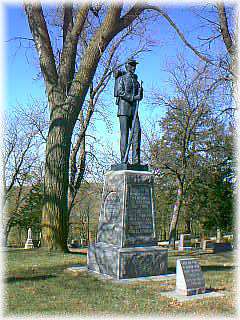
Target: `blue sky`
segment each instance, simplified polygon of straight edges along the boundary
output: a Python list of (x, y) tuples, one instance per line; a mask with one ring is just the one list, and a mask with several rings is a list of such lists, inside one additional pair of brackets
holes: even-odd
[[(6, 61), (6, 91), (5, 110), (10, 110), (18, 104), (24, 105), (28, 105), (32, 103), (32, 99), (45, 100), (45, 91), (43, 81), (38, 77), (39, 71), (36, 52), (34, 47), (28, 49), (29, 43), (32, 47), (34, 42), (22, 41), (21, 43), (17, 40), (8, 40), (20, 37), (31, 38), (31, 36), (26, 17), (23, 10), (23, 5), (6, 5), (5, 10), (6, 33), (5, 37)], [(164, 18), (160, 18), (156, 23), (151, 24), (148, 33), (159, 43), (149, 52), (145, 53), (139, 57), (139, 64), (137, 68), (137, 72), (139, 79), (143, 80), (146, 100), (141, 103), (140, 119), (142, 123), (148, 119), (154, 120), (162, 117), (163, 113), (158, 109), (154, 110), (147, 105), (146, 101), (150, 96), (151, 89), (157, 87), (166, 93), (171, 94), (172, 89), (166, 82), (169, 76), (162, 70), (166, 67), (166, 63), (176, 62), (176, 55), (181, 52), (188, 61), (199, 61), (190, 49), (186, 48), (176, 33)], [(197, 38), (199, 34), (203, 35), (206, 30), (200, 25), (199, 20), (193, 12), (200, 11), (191, 5), (179, 6), (173, 5), (171, 6), (165, 6), (166, 11), (184, 33), (189, 41), (194, 45), (199, 45)], [(113, 133), (117, 133), (119, 129), (116, 115), (117, 111), (112, 92), (107, 92), (113, 113), (112, 112)], [(106, 128), (103, 128), (103, 124), (99, 123), (99, 129), (102, 133)], [(127, 44), (131, 47), (134, 44), (130, 42)]]
[[(6, 32), (6, 40), (9, 41), (5, 43), (6, 53), (6, 72), (7, 80), (6, 109), (11, 108), (17, 103), (28, 103), (30, 97), (44, 97), (44, 86), (41, 80), (35, 80), (39, 71), (36, 66), (34, 50), (26, 48), (33, 43), (26, 41), (21, 41), (21, 47), (19, 40), (9, 40), (18, 37), (32, 38), (30, 33), (25, 14), (21, 5), (7, 5), (5, 10)], [(164, 63), (168, 60), (174, 59), (177, 51), (184, 51), (187, 59), (191, 58), (192, 54), (190, 50), (186, 49), (176, 34), (164, 19), (161, 19), (160, 23), (152, 26), (152, 33), (154, 38), (164, 44), (154, 47), (152, 52), (145, 54), (139, 58), (140, 63), (137, 70), (139, 78), (143, 79), (146, 89), (150, 88), (158, 85), (162, 87), (166, 74), (160, 69), (164, 67)], [(189, 9), (174, 6), (167, 9), (172, 18), (174, 19), (181, 29), (185, 30), (195, 28), (196, 20), (193, 16), (189, 16)], [(195, 37), (188, 35), (188, 39), (192, 40)], [(188, 22), (188, 28), (186, 28), (186, 18)]]
[(31, 38), (31, 36), (25, 15), (22, 6), (18, 5), (7, 5), (5, 12), (6, 32), (5, 39), (7, 42), (5, 43), (6, 53), (5, 55), (6, 59), (6, 78), (7, 82), (6, 89), (6, 102), (5, 109), (12, 109), (17, 104), (30, 104), (32, 97), (37, 98), (44, 98), (44, 86), (42, 81), (33, 80), (37, 77), (38, 70), (36, 67), (36, 63), (33, 58), (37, 56), (32, 49), (28, 50), (29, 42), (27, 41), (22, 41), (20, 45), (20, 40), (10, 40), (16, 37), (22, 37)]

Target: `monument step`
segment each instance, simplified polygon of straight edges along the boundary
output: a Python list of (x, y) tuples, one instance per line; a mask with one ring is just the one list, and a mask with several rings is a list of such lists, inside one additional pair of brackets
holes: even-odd
[(112, 245), (101, 243), (96, 243), (89, 246), (88, 255), (88, 269), (99, 273), (106, 274), (115, 278), (120, 279), (133, 278), (145, 276), (155, 276), (167, 273), (167, 264), (168, 250), (157, 247), (159, 246), (146, 247), (142, 247), (120, 248)]

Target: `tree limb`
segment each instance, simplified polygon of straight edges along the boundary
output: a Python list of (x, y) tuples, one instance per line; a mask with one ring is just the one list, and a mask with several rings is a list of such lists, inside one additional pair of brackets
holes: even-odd
[(146, 8), (143, 6), (136, 4), (120, 19), (119, 29), (122, 30), (131, 24)]
[(61, 88), (69, 89), (74, 76), (75, 70), (75, 64), (77, 49), (78, 40), (81, 33), (83, 29), (84, 25), (89, 9), (89, 4), (83, 6), (79, 11), (76, 18), (76, 21), (72, 27), (72, 7), (65, 6), (64, 13), (64, 27), (63, 25), (64, 43), (63, 50), (61, 55), (59, 73), (59, 83)]
[(67, 33), (72, 31), (73, 25), (73, 5), (70, 1), (69, 3), (65, 3), (63, 6), (64, 10), (63, 25), (63, 46), (64, 44), (66, 39)]
[(189, 48), (202, 60), (208, 63), (213, 64), (213, 62), (208, 58), (202, 54), (187, 41), (184, 35), (180, 30), (174, 21), (170, 18), (168, 14), (158, 7), (154, 5), (146, 5), (145, 8), (147, 10), (154, 10), (159, 12), (169, 23), (174, 29), (177, 33), (180, 38), (188, 48)]
[(32, 139), (29, 139), (27, 144), (25, 148), (20, 157), (19, 162), (16, 166), (15, 171), (13, 175), (10, 183), (6, 191), (8, 193), (12, 188), (15, 182), (20, 170), (24, 160), (24, 158), (29, 149), (31, 145)]
[(235, 50), (231, 36), (229, 30), (227, 18), (224, 4), (222, 2), (218, 2), (220, 3), (217, 3), (217, 8), (219, 17), (221, 33), (224, 43), (229, 54), (232, 56), (235, 54)]
[(53, 88), (51, 87), (56, 85), (58, 77), (55, 63), (54, 56), (48, 31), (45, 19), (43, 13), (42, 9), (41, 4), (24, 3), (25, 9), (28, 19), (29, 26), (34, 39), (35, 44), (39, 57), (40, 64), (41, 70), (43, 74), (46, 85), (47, 90), (49, 91)]

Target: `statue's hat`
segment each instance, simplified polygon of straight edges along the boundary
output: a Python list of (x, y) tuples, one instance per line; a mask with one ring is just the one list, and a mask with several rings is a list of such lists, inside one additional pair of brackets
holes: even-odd
[(139, 64), (138, 63), (134, 58), (129, 58), (126, 62), (126, 64), (135, 65)]

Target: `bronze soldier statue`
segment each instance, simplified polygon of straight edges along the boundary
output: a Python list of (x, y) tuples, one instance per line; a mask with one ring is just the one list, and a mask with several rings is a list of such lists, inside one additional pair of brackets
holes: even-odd
[[(116, 103), (118, 106), (118, 111), (117, 115), (119, 118), (121, 135), (120, 137), (120, 141), (121, 163), (128, 163), (128, 152), (130, 147), (129, 143), (132, 143), (132, 164), (140, 164), (140, 155), (141, 133), (141, 129), (138, 114), (136, 116), (134, 123), (134, 128), (133, 128), (133, 122), (134, 116), (140, 100), (142, 100), (143, 96), (143, 88), (139, 83), (137, 79), (137, 75), (135, 74), (136, 66), (139, 63), (133, 59), (128, 59), (125, 65), (126, 72), (119, 71), (115, 72), (115, 82), (114, 95), (116, 98)], [(133, 130), (132, 137), (132, 141), (129, 141), (129, 137), (130, 129), (134, 129)]]

